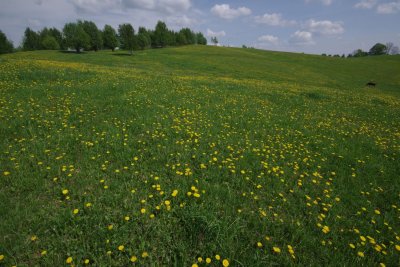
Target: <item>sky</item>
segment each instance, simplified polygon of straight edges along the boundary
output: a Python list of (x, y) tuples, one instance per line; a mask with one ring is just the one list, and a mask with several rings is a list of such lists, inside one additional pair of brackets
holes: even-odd
[(68, 0), (0, 0), (0, 28), (16, 46), (20, 45), (25, 28), (30, 27), (36, 31), (46, 27), (55, 27), (62, 29), (65, 23), (80, 19), (93, 21), (101, 28), (108, 24), (116, 28), (123, 23), (130, 23), (137, 29), (140, 25), (153, 29), (158, 20), (166, 21), (168, 27), (175, 30), (186, 27), (203, 32), (207, 38), (217, 37), (221, 45), (232, 46), (240, 46), (244, 45), (261, 49), (318, 54), (347, 54), (359, 48), (367, 51), (377, 42), (385, 43), (391, 42), (400, 47), (400, 0), (231, 0)]

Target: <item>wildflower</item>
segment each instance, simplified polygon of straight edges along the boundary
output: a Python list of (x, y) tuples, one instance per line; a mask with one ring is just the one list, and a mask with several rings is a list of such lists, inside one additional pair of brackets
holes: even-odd
[(210, 259), (212, 258), (206, 258), (206, 263), (209, 264), (210, 264), (212, 260)]
[(35, 235), (34, 235), (29, 239), (32, 241), (36, 241), (37, 240), (37, 236)]
[(198, 267), (198, 264), (194, 263), (193, 265), (192, 263), (192, 267)]
[(222, 263), (224, 267), (228, 267), (229, 265), (229, 261), (226, 259), (224, 259)]
[(169, 206), (171, 203), (169, 200), (165, 200), (164, 204), (165, 202), (165, 205)]
[(376, 209), (374, 212), (376, 213), (374, 214), (380, 215), (382, 213), (380, 211)]
[(200, 264), (203, 260), (202, 257), (198, 257), (198, 259), (197, 259)]
[(48, 251), (44, 250), (41, 252), (41, 256), (44, 256), (48, 253), (46, 252)]
[(360, 251), (356, 254), (360, 257), (364, 257), (364, 253)]
[(0, 261), (2, 261), (5, 257), (5, 256), (1, 254), (0, 257)]
[(142, 258), (145, 258), (149, 256), (149, 255), (146, 251), (142, 253)]
[(119, 247), (118, 245), (118, 250), (121, 251), (125, 250), (124, 249), (124, 245), (120, 245)]
[(395, 245), (396, 250), (399, 251), (400, 251), (400, 245)]
[(172, 197), (176, 197), (178, 193), (178, 190), (174, 190), (171, 195)]
[(330, 228), (328, 226), (324, 226), (322, 230), (322, 231), (326, 234), (330, 232)]
[(107, 230), (112, 230), (113, 229), (113, 225), (111, 224), (110, 225), (109, 224), (107, 228), (109, 229)]
[(280, 248), (277, 247), (273, 247), (273, 252), (278, 253), (278, 254), (282, 252), (281, 251)]
[(88, 202), (90, 203), (86, 203), (86, 207), (91, 207), (92, 205), (92, 203)]
[(132, 256), (130, 259), (131, 263), (132, 261), (133, 263), (137, 261), (137, 257), (136, 256)]
[(219, 257), (221, 256), (217, 254), (216, 256), (215, 254), (215, 259), (219, 261), (221, 257)]
[(378, 266), (382, 267), (386, 267), (387, 266), (383, 263), (379, 263), (381, 264)]
[(73, 214), (78, 214), (79, 213), (79, 209), (74, 209), (73, 212)]
[(124, 219), (125, 221), (129, 221), (130, 219), (130, 217), (129, 216), (125, 216)]
[(261, 242), (257, 242), (257, 247), (261, 248), (263, 245)]
[(89, 259), (85, 259), (84, 261), (84, 265), (85, 263), (86, 265), (90, 263), (90, 260)]
[(143, 214), (146, 213), (146, 209), (144, 208), (143, 208), (139, 211)]
[(67, 195), (69, 192), (69, 190), (67, 189), (63, 189), (62, 192), (63, 195)]
[(355, 247), (355, 245), (351, 243), (349, 245), (353, 250)]
[(72, 263), (73, 260), (72, 257), (68, 257), (66, 260), (67, 265), (68, 264)]
[(3, 172), (4, 176), (6, 176), (10, 175), (10, 172), (6, 171)]

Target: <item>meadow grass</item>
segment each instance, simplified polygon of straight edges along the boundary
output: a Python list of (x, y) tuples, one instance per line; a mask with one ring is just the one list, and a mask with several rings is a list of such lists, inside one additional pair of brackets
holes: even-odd
[[(400, 266), (400, 56), (387, 56), (347, 59), (244, 49), (189, 46), (185, 47), (140, 51), (129, 57), (123, 52), (94, 52), (78, 54), (46, 51), (26, 52), (0, 56), (0, 266), (84, 266), (193, 266), (296, 266)], [(371, 79), (379, 85), (375, 88), (364, 87)]]

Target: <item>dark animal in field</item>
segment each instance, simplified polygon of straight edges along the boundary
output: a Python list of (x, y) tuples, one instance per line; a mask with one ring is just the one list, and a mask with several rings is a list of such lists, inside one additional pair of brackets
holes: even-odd
[(365, 85), (369, 87), (375, 87), (376, 85), (376, 83), (374, 82), (369, 82)]

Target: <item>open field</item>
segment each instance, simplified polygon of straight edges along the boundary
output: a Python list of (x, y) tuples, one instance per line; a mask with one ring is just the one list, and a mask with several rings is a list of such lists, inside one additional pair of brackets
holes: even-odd
[[(188, 46), (188, 47), (141, 51), (130, 57), (121, 52), (95, 52), (79, 54), (43, 51), (18, 53), (0, 56), (0, 266), (61, 266), (65, 265), (122, 266), (190, 266), (195, 263), (199, 266), (380, 266), (400, 266), (400, 56), (386, 56), (346, 59), (242, 49)], [(364, 87), (371, 80), (377, 82), (377, 88)]]

